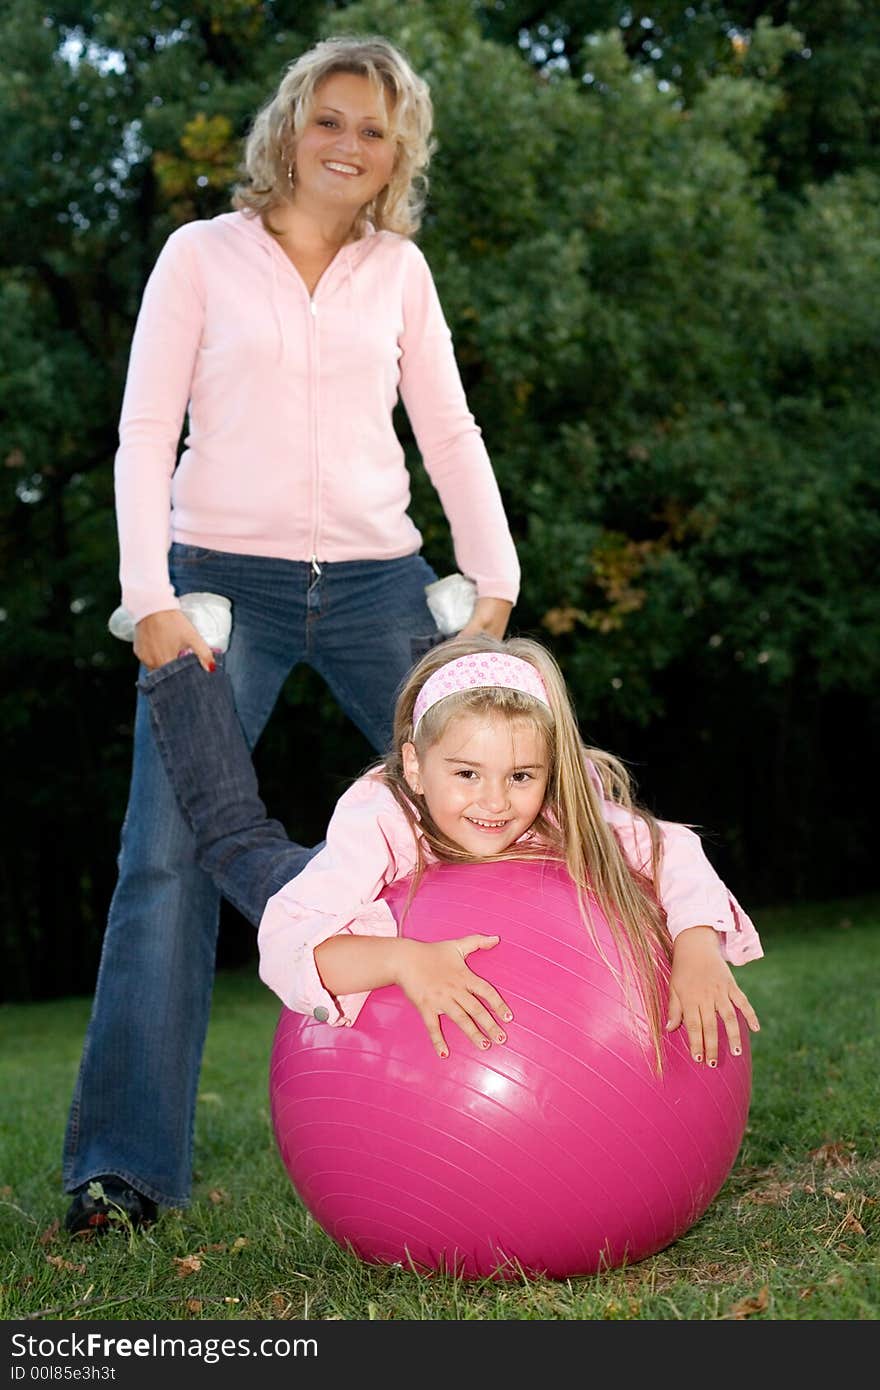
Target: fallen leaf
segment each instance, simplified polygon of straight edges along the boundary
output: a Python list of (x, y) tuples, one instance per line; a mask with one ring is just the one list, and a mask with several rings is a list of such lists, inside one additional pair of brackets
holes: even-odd
[(39, 1243), (44, 1246), (54, 1242), (58, 1234), (60, 1227), (60, 1221), (56, 1218), (50, 1224), (42, 1233), (39, 1237)]
[(287, 1301), (280, 1293), (276, 1292), (271, 1295), (270, 1301), (275, 1311), (276, 1318), (282, 1319), (289, 1306)]
[(59, 1255), (46, 1255), (45, 1257), (48, 1263), (60, 1271), (84, 1274), (87, 1267), (83, 1264), (75, 1264), (65, 1259)]
[(213, 1204), (218, 1205), (228, 1201), (228, 1195), (224, 1189), (220, 1188), (213, 1188), (208, 1195), (210, 1200)]
[(769, 1304), (769, 1287), (766, 1285), (761, 1288), (756, 1296), (744, 1299), (732, 1307), (730, 1316), (737, 1320), (743, 1320), (749, 1317), (766, 1311)]
[(201, 1313), (203, 1304), (201, 1300), (193, 1298), (187, 1300), (185, 1307), (190, 1314), (197, 1314)]
[(234, 1251), (239, 1250), (249, 1245), (250, 1243), (248, 1238), (243, 1237), (239, 1237), (233, 1242), (232, 1249)]
[(849, 1167), (853, 1164), (855, 1156), (853, 1145), (842, 1142), (828, 1142), (810, 1151), (808, 1156), (828, 1167)]
[(851, 1211), (844, 1218), (841, 1224), (841, 1230), (855, 1234), (862, 1235), (866, 1234), (864, 1227)]
[(202, 1267), (202, 1262), (197, 1255), (190, 1255), (185, 1257), (174, 1257), (174, 1262), (177, 1267), (178, 1277), (182, 1278), (187, 1277), (199, 1271)]
[(0, 1188), (0, 1198), (5, 1199), (11, 1198), (13, 1194), (13, 1188), (7, 1185)]
[(796, 1185), (794, 1182), (780, 1182), (776, 1181), (743, 1194), (743, 1200), (759, 1204), (779, 1205), (787, 1199), (795, 1189)]

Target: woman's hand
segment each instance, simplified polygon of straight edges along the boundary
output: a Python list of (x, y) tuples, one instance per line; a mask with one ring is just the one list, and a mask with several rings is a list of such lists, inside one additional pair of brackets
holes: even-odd
[(508, 601), (488, 597), (477, 599), (471, 619), (461, 630), (458, 635), (466, 637), (486, 633), (500, 640), (503, 639), (513, 605)]
[(215, 663), (214, 653), (192, 624), (180, 610), (166, 610), (149, 615), (135, 625), (134, 651), (139, 660), (151, 671), (175, 659), (184, 649), (193, 651), (206, 671), (214, 671)]
[(730, 969), (720, 954), (718, 936), (713, 927), (697, 926), (684, 931), (675, 939), (671, 974), (667, 1030), (671, 1031), (685, 1023), (691, 1054), (695, 1062), (705, 1061), (711, 1068), (717, 1066), (718, 1048), (717, 1014), (721, 1019), (731, 1052), (740, 1056), (742, 1047), (737, 1009), (741, 1012), (752, 1032), (759, 1031), (760, 1025), (748, 998), (738, 986)]
[(468, 968), (464, 960), (472, 951), (492, 949), (498, 942), (500, 937), (475, 934), (464, 938), (433, 943), (420, 942), (409, 939), (397, 939), (394, 980), (420, 1014), (436, 1051), (441, 1058), (448, 1057), (448, 1048), (440, 1028), (440, 1016), (444, 1015), (457, 1025), (478, 1048), (486, 1051), (492, 1044), (506, 1042), (506, 1034), (489, 1010), (506, 1022), (512, 1021), (512, 1012), (493, 986)]

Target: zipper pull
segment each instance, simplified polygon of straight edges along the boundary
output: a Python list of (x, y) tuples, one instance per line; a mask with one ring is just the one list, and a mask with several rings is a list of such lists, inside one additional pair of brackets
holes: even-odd
[(317, 307), (316, 303), (314, 299), (310, 298), (310, 310), (313, 317), (317, 317)]
[(322, 577), (322, 571), (316, 556), (312, 555), (310, 562), (312, 577), (312, 584)]

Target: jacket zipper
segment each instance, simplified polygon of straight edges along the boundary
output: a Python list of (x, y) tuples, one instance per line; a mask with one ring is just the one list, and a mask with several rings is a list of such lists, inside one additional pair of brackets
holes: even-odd
[(316, 583), (321, 573), (317, 560), (320, 525), (320, 467), (318, 445), (318, 370), (317, 305), (315, 299), (309, 295), (309, 304), (311, 320), (310, 387), (311, 425), (311, 442), (313, 462), (313, 522), (311, 548), (312, 584)]

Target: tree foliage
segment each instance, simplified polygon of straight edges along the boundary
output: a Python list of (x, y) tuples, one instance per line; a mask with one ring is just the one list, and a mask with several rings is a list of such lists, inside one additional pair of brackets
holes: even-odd
[[(12, 0), (0, 21), (5, 61), (0, 76), (0, 410), (3, 714), (7, 795), (17, 811), (4, 865), (4, 933), (13, 995), (90, 988), (110, 889), (130, 753), (132, 653), (106, 636), (105, 618), (118, 599), (111, 465), (130, 336), (145, 277), (172, 227), (226, 209), (247, 123), (290, 59), (324, 32), (382, 32), (403, 46), (433, 88), (438, 143), (421, 243), (435, 271), (471, 403), (490, 448), (522, 557), (524, 585), (513, 626), (547, 640), (566, 668), (587, 736), (628, 756), (660, 814), (701, 822), (717, 833), (715, 859), (744, 893), (764, 899), (842, 892), (872, 881), (864, 796), (837, 783), (877, 745), (871, 694), (878, 675), (877, 512), (877, 265), (880, 261), (875, 96), (867, 78), (880, 27), (868, 3), (656, 6), (364, 2), (355, 5), (254, 0), (91, 7)], [(369, 752), (307, 672), (293, 678), (258, 755), (268, 799), (301, 838), (317, 837), (344, 779), (365, 763)], [(453, 566), (446, 524), (401, 417), (414, 468), (414, 513), (438, 570)]]

